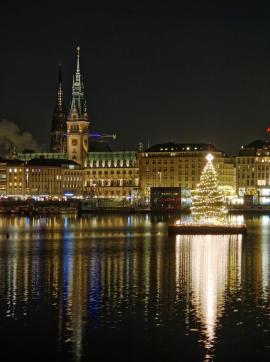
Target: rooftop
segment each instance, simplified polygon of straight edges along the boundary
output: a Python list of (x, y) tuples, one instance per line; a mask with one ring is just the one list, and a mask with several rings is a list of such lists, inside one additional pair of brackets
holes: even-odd
[(257, 155), (260, 150), (261, 150), (264, 155), (266, 151), (267, 152), (270, 153), (270, 142), (265, 140), (255, 140), (250, 143), (246, 145), (242, 146), (239, 152), (238, 156), (253, 156)]
[(80, 167), (81, 166), (77, 163), (73, 161), (65, 159), (51, 159), (45, 158), (39, 157), (41, 158), (35, 158), (28, 161), (21, 160), (17, 159), (9, 159), (1, 161), (4, 162), (11, 166), (12, 165), (19, 165), (38, 166), (58, 167), (65, 166), (76, 166)]
[(204, 151), (221, 152), (221, 151), (217, 149), (214, 145), (206, 143), (179, 143), (181, 144), (175, 143), (170, 142), (168, 143), (158, 144), (154, 145), (144, 151), (149, 152), (168, 152), (175, 151), (179, 152), (188, 151)]
[(81, 166), (77, 163), (71, 160), (63, 159), (55, 159), (39, 158), (35, 158), (26, 162), (27, 165), (32, 166), (51, 166), (55, 167), (68, 166), (73, 165), (71, 166), (76, 166), (80, 167)]
[(24, 161), (19, 159), (6, 159), (1, 162), (4, 162), (8, 165), (23, 165), (24, 163)]

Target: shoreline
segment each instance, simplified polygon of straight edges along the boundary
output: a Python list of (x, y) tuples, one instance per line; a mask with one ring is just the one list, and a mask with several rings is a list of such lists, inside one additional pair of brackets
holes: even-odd
[[(104, 207), (84, 208), (79, 200), (69, 200), (67, 201), (31, 201), (33, 202), (25, 201), (0, 201), (0, 215), (9, 215), (13, 214), (18, 215), (39, 215), (62, 214), (102, 214), (106, 213), (133, 214), (133, 213), (140, 214), (176, 214), (181, 215), (190, 214), (190, 209), (186, 208), (180, 209), (160, 209), (142, 208), (133, 206), (117, 207)], [(241, 214), (270, 214), (270, 206), (258, 206), (230, 208), (228, 210), (228, 215)]]
[[(8, 209), (4, 210), (1, 207), (0, 215), (11, 215), (32, 216), (41, 215), (39, 216), (54, 215), (76, 215), (99, 214), (158, 214), (166, 214), (187, 215), (191, 214), (189, 210), (170, 209), (163, 209), (155, 210), (147, 209), (125, 208), (102, 208), (87, 210), (80, 210), (80, 208), (72, 207), (39, 207), (31, 209), (23, 208)], [(228, 215), (247, 214), (270, 214), (270, 209), (264, 209), (251, 208), (247, 209), (234, 209), (228, 211)]]

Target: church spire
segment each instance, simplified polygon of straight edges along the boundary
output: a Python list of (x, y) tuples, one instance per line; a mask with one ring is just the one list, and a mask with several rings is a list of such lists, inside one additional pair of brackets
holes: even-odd
[(51, 152), (57, 152), (61, 153), (65, 152), (66, 146), (66, 111), (64, 101), (64, 95), (62, 81), (62, 65), (59, 61), (58, 68), (58, 84), (57, 89), (56, 102), (52, 120), (51, 125)]
[(85, 97), (84, 90), (83, 80), (80, 68), (80, 47), (77, 47), (77, 56), (76, 69), (75, 73), (73, 77), (72, 92), (72, 98), (70, 106), (69, 113), (67, 120), (67, 155), (68, 159), (72, 160), (78, 163), (83, 166), (86, 166), (87, 162), (88, 153), (89, 145), (89, 123), (87, 111), (86, 101)]
[[(79, 119), (85, 119), (83, 120), (88, 121), (88, 116), (86, 112), (85, 111), (86, 107), (86, 103), (84, 91), (84, 87), (83, 83), (82, 76), (80, 69), (80, 48), (78, 45), (77, 50), (77, 56), (76, 71), (74, 77), (73, 75), (72, 95), (72, 99), (69, 114), (69, 118), (74, 118), (75, 114)], [(76, 113), (75, 111), (76, 108)]]
[(76, 73), (79, 74), (80, 74), (80, 48), (78, 45), (77, 50), (77, 64)]
[(77, 87), (82, 87), (82, 78), (80, 70), (80, 48), (78, 45), (77, 50), (77, 61), (75, 77), (73, 78), (75, 78), (75, 82), (73, 83), (76, 83)]
[(62, 84), (62, 66), (61, 61), (59, 61), (58, 66), (58, 87), (57, 94), (56, 109), (62, 110), (64, 101), (63, 87)]

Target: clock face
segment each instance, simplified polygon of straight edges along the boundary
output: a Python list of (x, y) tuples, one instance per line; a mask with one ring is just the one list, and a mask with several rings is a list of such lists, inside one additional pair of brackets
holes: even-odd
[(77, 139), (72, 139), (72, 146), (76, 146), (78, 142)]

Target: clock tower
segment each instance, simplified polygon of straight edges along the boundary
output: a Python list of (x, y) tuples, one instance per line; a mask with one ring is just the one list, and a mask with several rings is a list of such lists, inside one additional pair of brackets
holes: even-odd
[(69, 160), (72, 160), (78, 163), (85, 168), (86, 165), (89, 146), (89, 122), (84, 91), (84, 87), (80, 70), (80, 49), (81, 48), (77, 47), (77, 64), (75, 76), (73, 78), (72, 95), (72, 99), (69, 113), (67, 119), (67, 156)]

